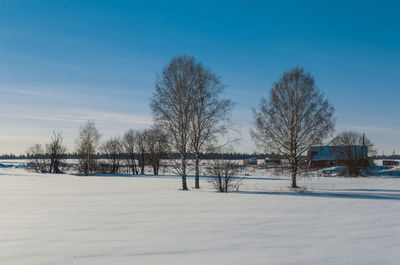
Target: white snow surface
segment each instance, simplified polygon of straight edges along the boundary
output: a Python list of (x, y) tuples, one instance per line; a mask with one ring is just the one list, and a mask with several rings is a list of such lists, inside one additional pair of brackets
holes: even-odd
[[(0, 168), (0, 264), (39, 264), (43, 265), (68, 264), (286, 264), (400, 264), (400, 178), (373, 178), (307, 177), (299, 179), (299, 185), (308, 188), (306, 193), (294, 193), (286, 187), (291, 183), (288, 178), (278, 176), (272, 171), (250, 169), (244, 178), (239, 192), (224, 194), (214, 192), (205, 179), (201, 179), (202, 190), (181, 191), (180, 178), (173, 176), (95, 176), (88, 177), (68, 175), (33, 174), (17, 168)], [(194, 185), (193, 178), (189, 178), (189, 186)]]

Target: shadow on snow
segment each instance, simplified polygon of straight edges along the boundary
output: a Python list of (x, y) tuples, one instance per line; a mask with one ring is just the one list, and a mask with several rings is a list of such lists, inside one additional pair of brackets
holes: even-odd
[[(292, 191), (236, 191), (231, 193), (241, 194), (262, 195), (296, 196), (307, 197), (333, 198), (354, 199), (361, 199), (384, 200), (400, 200), (400, 190), (394, 189), (356, 189), (337, 189), (333, 190), (323, 189), (319, 189), (315, 191), (307, 191), (303, 193), (300, 193)], [(178, 179), (182, 178), (178, 175), (140, 175), (118, 174), (106, 174), (104, 175), (89, 175), (91, 176), (77, 175), (80, 177), (90, 177), (111, 178), (115, 177), (128, 178), (135, 178)], [(243, 180), (271, 180), (286, 181), (291, 179), (289, 178), (277, 178), (255, 177), (249, 177), (245, 176), (243, 177), (239, 177)], [(200, 176), (201, 179), (209, 179), (211, 176)], [(188, 175), (187, 178), (192, 179), (194, 178), (194, 175)]]
[[(152, 174), (146, 175), (142, 175), (122, 174), (102, 174), (100, 175), (88, 175), (90, 176), (82, 175), (77, 175), (75, 176), (82, 177), (104, 177), (102, 178), (108, 177), (113, 178), (111, 177), (132, 178), (152, 178), (173, 179), (179, 179), (182, 177), (179, 175), (150, 175)], [(280, 180), (278, 181), (285, 180), (290, 180), (290, 178), (274, 178), (268, 177), (270, 178), (264, 177), (254, 177), (242, 176), (237, 178), (244, 180)], [(200, 179), (208, 179), (212, 177), (210, 176), (200, 175)], [(187, 178), (191, 179), (194, 178), (194, 175), (187, 175)]]
[[(302, 193), (293, 192), (289, 191), (237, 191), (234, 193), (245, 194), (268, 195), (292, 196), (309, 197), (332, 198), (355, 199), (362, 199), (385, 200), (400, 200), (400, 191), (391, 190), (387, 190), (381, 189), (376, 191), (382, 191), (380, 192), (365, 192), (366, 191), (372, 191), (374, 190), (362, 189), (341, 189), (337, 191), (347, 191), (349, 192), (344, 192), (328, 191), (324, 192), (318, 191), (314, 191)], [(361, 193), (360, 191), (365, 191)]]

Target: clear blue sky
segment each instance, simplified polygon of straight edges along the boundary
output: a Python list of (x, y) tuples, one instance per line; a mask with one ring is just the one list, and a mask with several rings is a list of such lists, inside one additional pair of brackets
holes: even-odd
[(62, 130), (71, 151), (80, 126), (89, 118), (95, 120), (104, 137), (117, 136), (129, 128), (142, 128), (151, 125), (151, 112), (148, 104), (154, 87), (156, 75), (173, 56), (185, 53), (193, 55), (216, 72), (227, 86), (225, 95), (236, 102), (233, 120), (242, 133), (243, 141), (236, 147), (236, 151), (253, 151), (254, 147), (248, 133), (252, 120), (251, 108), (257, 107), (261, 96), (267, 96), (272, 83), (285, 71), (297, 66), (302, 66), (315, 77), (318, 86), (336, 108), (337, 133), (348, 128), (367, 133), (376, 144), (380, 153), (400, 153), (399, 101), (400, 97), (400, 6), (397, 1), (168, 1), (37, 1), (1, 0), (0, 5), (0, 153), (24, 153), (29, 145), (38, 142), (44, 143), (54, 130)]

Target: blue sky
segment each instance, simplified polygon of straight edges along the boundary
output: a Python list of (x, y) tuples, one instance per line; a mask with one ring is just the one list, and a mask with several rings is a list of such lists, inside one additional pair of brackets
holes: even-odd
[(302, 66), (314, 76), (318, 87), (336, 108), (337, 132), (349, 129), (365, 132), (376, 143), (379, 153), (400, 153), (400, 127), (398, 115), (400, 111), (400, 23), (398, 17), (400, 5), (395, 1), (158, 1), (35, 1), (1, 0), (0, 5), (0, 153), (24, 153), (29, 145), (46, 142), (53, 130), (62, 130), (70, 151), (74, 149), (74, 140), (81, 125), (88, 119), (95, 120), (104, 137), (121, 135), (127, 128), (147, 128), (152, 122), (149, 101), (154, 88), (155, 78), (171, 57), (185, 53), (195, 56), (219, 75), (226, 86), (225, 95), (236, 102), (232, 120), (242, 133), (242, 142), (236, 145), (236, 150), (250, 152), (256, 150), (248, 134), (252, 121), (252, 108), (257, 107), (261, 96), (267, 96), (272, 84), (284, 72), (296, 66)]

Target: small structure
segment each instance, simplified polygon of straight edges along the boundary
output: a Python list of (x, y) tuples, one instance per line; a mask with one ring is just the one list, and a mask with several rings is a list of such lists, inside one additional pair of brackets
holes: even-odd
[(257, 165), (257, 159), (255, 158), (249, 158), (247, 159), (243, 159), (243, 166), (253, 165)]
[(266, 157), (264, 160), (265, 165), (269, 166), (273, 166), (281, 164), (281, 159), (277, 157)]
[(363, 162), (368, 163), (368, 146), (355, 145), (353, 146), (311, 146), (308, 152), (307, 157), (308, 167), (328, 167), (335, 166), (344, 165), (346, 161), (351, 160), (360, 160)]
[(398, 166), (400, 163), (399, 161), (393, 160), (383, 160), (382, 163), (383, 166)]

